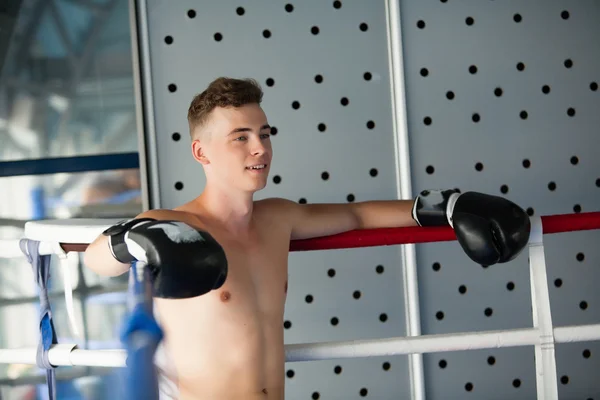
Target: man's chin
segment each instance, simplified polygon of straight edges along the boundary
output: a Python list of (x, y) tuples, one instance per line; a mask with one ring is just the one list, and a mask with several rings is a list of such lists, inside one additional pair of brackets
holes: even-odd
[(264, 189), (267, 185), (265, 181), (264, 183), (256, 183), (252, 185), (249, 185), (244, 188), (245, 190), (246, 191), (252, 193), (257, 192)]
[(266, 183), (264, 184), (254, 186), (251, 190), (255, 192), (262, 190), (266, 187)]

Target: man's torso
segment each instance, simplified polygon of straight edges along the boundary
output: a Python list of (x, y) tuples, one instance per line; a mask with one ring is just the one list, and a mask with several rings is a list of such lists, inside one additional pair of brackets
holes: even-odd
[(203, 223), (202, 216), (192, 210), (167, 212), (165, 218), (181, 220), (198, 229), (208, 230), (224, 248), (228, 262), (228, 276), (223, 286), (200, 297), (179, 300), (155, 299), (155, 306), (158, 318), (165, 334), (165, 350), (172, 361), (179, 389), (179, 399), (284, 399), (284, 369), (285, 357), (283, 341), (283, 318), (287, 287), (287, 263), (291, 228), (276, 213), (274, 209), (265, 212), (267, 205), (256, 201), (254, 213), (256, 231), (245, 239), (232, 238), (216, 229), (210, 229)]

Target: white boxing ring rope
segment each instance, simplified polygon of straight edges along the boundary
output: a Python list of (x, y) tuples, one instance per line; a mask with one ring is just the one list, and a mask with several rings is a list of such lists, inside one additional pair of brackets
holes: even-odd
[[(534, 328), (523, 328), (521, 329), (468, 332), (445, 334), (423, 335), (416, 337), (402, 337), (379, 339), (299, 344), (290, 344), (285, 346), (286, 362), (293, 362), (336, 359), (404, 355), (411, 354), (526, 346), (542, 344), (539, 330)], [(59, 344), (53, 346), (49, 352), (49, 360), (52, 365), (61, 366), (126, 367), (127, 354), (123, 349), (105, 350), (83, 350), (72, 344)], [(600, 340), (600, 324), (553, 327), (555, 343), (567, 343)], [(18, 348), (16, 349), (0, 349), (0, 362), (13, 364), (36, 364), (36, 348)]]
[[(554, 348), (556, 343), (565, 343), (600, 340), (600, 324), (553, 327), (552, 323), (544, 254), (542, 221), (541, 217), (533, 217), (529, 246), (529, 258), (532, 292), (533, 327), (520, 329), (466, 332), (447, 334), (437, 334), (379, 339), (285, 345), (286, 362), (399, 355), (524, 346), (535, 346), (537, 399), (558, 400), (557, 374)], [(83, 251), (104, 229), (118, 221), (106, 219), (63, 220), (31, 221), (25, 225), (25, 238), (40, 241), (40, 253), (45, 254), (57, 254), (63, 256), (69, 251)], [(59, 366), (127, 367), (127, 354), (124, 349), (104, 350), (79, 350), (75, 344), (58, 344), (52, 346), (48, 355), (50, 364)], [(0, 349), (0, 363), (36, 365), (36, 347), (29, 348)], [(0, 240), (0, 257), (22, 257), (18, 240)], [(589, 217), (592, 222), (579, 229), (556, 230), (550, 233), (562, 231), (596, 229), (600, 228), (600, 213), (586, 213), (577, 215), (580, 223), (582, 217)], [(355, 247), (397, 244), (388, 240), (375, 244), (366, 237), (362, 244), (360, 237)], [(562, 216), (563, 222), (575, 215)], [(69, 294), (64, 290), (69, 304)], [(431, 228), (415, 228), (419, 230), (426, 230)], [(442, 240), (452, 240), (445, 236)], [(302, 245), (296, 248), (302, 250)], [(432, 240), (419, 240), (423, 242)]]

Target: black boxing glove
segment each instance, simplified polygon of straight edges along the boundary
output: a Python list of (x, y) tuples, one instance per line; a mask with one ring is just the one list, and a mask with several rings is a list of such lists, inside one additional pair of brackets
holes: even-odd
[(516, 204), (502, 197), (475, 192), (468, 192), (461, 194), (456, 188), (447, 190), (425, 190), (416, 198), (412, 211), (413, 219), (421, 226), (438, 226), (449, 225), (454, 229), (457, 239), (465, 252), (474, 262), (486, 266), (511, 261), (522, 251), (529, 241), (531, 224), (527, 213)]
[(179, 221), (171, 221), (147, 219), (135, 219), (130, 221), (126, 221), (106, 230), (106, 235), (110, 236), (109, 242), (116, 244), (110, 248), (115, 258), (122, 262), (126, 260), (141, 261), (146, 263), (150, 269), (154, 296), (161, 298), (181, 299), (199, 296), (221, 287), (226, 280), (228, 269), (227, 259), (223, 248), (209, 233), (199, 230)]

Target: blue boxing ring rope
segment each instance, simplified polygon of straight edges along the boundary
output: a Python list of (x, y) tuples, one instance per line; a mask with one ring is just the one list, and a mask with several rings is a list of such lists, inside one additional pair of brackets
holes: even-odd
[(156, 368), (154, 364), (154, 357), (159, 344), (163, 338), (163, 332), (154, 317), (153, 310), (153, 301), (149, 267), (144, 262), (133, 262), (129, 272), (128, 304), (130, 313), (125, 322), (121, 335), (121, 340), (127, 353), (127, 367), (125, 371), (125, 398), (133, 400), (158, 400), (158, 378)]

